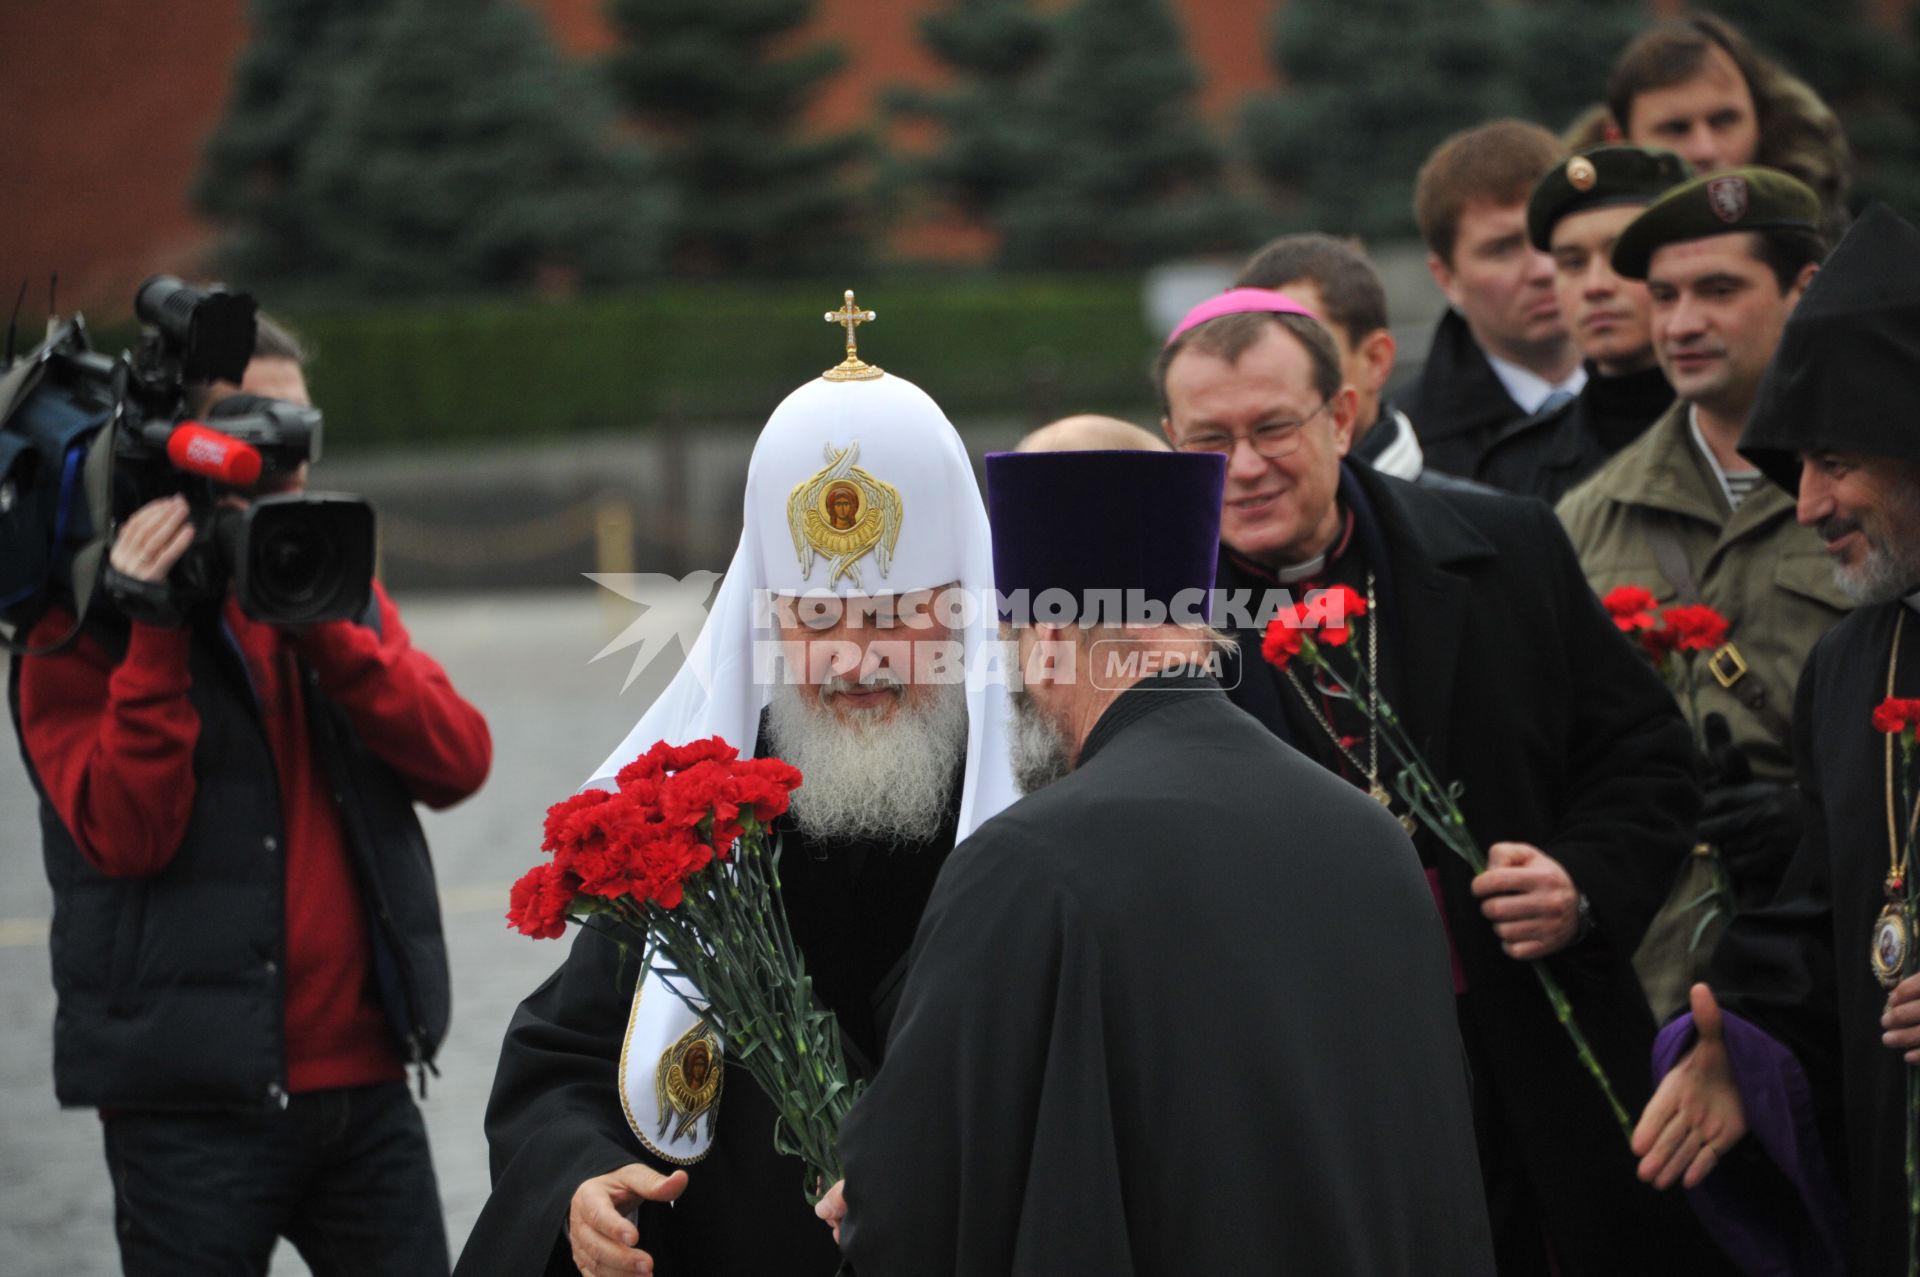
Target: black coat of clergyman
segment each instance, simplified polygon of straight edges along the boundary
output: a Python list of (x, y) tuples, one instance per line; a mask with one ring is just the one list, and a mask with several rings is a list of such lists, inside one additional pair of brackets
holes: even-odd
[(953, 853), (924, 915), (884, 1067), (841, 1130), (849, 1214), (842, 1241), (858, 1277), (1153, 1277), (1163, 1274), (1491, 1274), (1491, 1256), (1443, 935), (1427, 884), (1397, 822), (1234, 708), (1213, 682), (1155, 680), (1122, 694), (1094, 727), (1075, 771), (992, 819)]
[[(1627, 1112), (1636, 1116), (1651, 1095), (1650, 1051), (1656, 1028), (1629, 960), (1691, 846), (1698, 799), (1688, 730), (1669, 691), (1607, 618), (1584, 578), (1565, 533), (1546, 505), (1500, 494), (1430, 491), (1349, 464), (1341, 484), (1342, 503), (1356, 512), (1355, 542), (1378, 576), (1382, 676), (1397, 710), (1442, 781), (1462, 783), (1464, 817), (1484, 848), (1497, 841), (1530, 842), (1560, 862), (1592, 903), (1593, 934), (1548, 960)], [(1625, 1138), (1526, 964), (1506, 956), (1472, 892), (1468, 866), (1422, 831), (1420, 854), (1436, 870), (1447, 923), (1465, 980), (1460, 1022), (1482, 1064), (1481, 1088), (1508, 1155), (1503, 1171), (1534, 1197), (1564, 1275), (1718, 1271), (1703, 1235), (1682, 1202), (1641, 1184)], [(1292, 739), (1279, 681), (1258, 656), (1258, 632), (1240, 632), (1244, 666), (1230, 695), (1283, 739)]]
[[(627, 952), (596, 924), (581, 928), (563, 965), (516, 1009), (508, 1028), (485, 1118), (494, 1188), (455, 1268), (458, 1277), (576, 1275), (565, 1238), (571, 1196), (582, 1181), (638, 1161), (665, 1173), (675, 1169), (641, 1147), (623, 1110), (618, 1075), (640, 963), (636, 939)], [(782, 899), (817, 993), (839, 1020), (850, 1066), (860, 1077), (871, 1072), (905, 973), (906, 952), (929, 893), (954, 840), (956, 802), (939, 834), (925, 845), (815, 844), (780, 821)], [(833, 1277), (841, 1256), (804, 1197), (804, 1164), (773, 1149), (775, 1111), (743, 1067), (728, 1063), (713, 1146), (705, 1158), (688, 1168), (689, 1186), (673, 1206), (645, 1206), (640, 1219), (641, 1245), (654, 1257), (659, 1277)]]
[[(1886, 695), (1897, 618), (1906, 610), (1892, 692), (1899, 697), (1920, 697), (1920, 617), (1898, 601), (1858, 609), (1817, 643), (1802, 676), (1794, 712), (1795, 754), (1807, 816), (1802, 843), (1771, 906), (1735, 919), (1715, 953), (1708, 980), (1723, 1008), (1749, 1019), (1789, 1049), (1805, 1073), (1822, 1143), (1821, 1161), (1849, 1208), (1851, 1270), (1861, 1274), (1905, 1273), (1907, 1260), (1905, 1146), (1906, 1064), (1880, 1040), (1887, 993), (1874, 978), (1869, 953), (1893, 857), (1889, 839), (1887, 740), (1872, 724), (1872, 711)], [(1751, 1177), (1735, 1182), (1751, 1201), (1780, 1202)], [(1799, 1217), (1791, 1204), (1761, 1223), (1784, 1229)], [(1895, 778), (1902, 763), (1894, 747)]]
[(1424, 455), (1426, 468), (1467, 478), (1476, 476), (1483, 454), (1502, 429), (1529, 415), (1513, 399), (1474, 338), (1464, 316), (1449, 308), (1438, 321), (1408, 411)]

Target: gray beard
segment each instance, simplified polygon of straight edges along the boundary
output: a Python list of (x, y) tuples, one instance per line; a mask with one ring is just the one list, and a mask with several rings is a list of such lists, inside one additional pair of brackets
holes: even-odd
[(931, 684), (918, 707), (903, 699), (887, 719), (867, 721), (863, 711), (846, 720), (821, 701), (817, 687), (782, 683), (773, 688), (767, 728), (772, 753), (801, 771), (804, 781), (792, 794), (791, 816), (802, 835), (819, 840), (866, 840), (897, 844), (930, 842), (942, 828), (967, 746), (968, 708), (964, 683)]
[(1022, 794), (1030, 794), (1065, 777), (1070, 771), (1070, 745), (1059, 729), (1043, 716), (1025, 688), (1009, 688), (1007, 693), (1011, 711), (1010, 758), (1016, 785)]
[(1834, 565), (1835, 584), (1858, 606), (1901, 599), (1920, 585), (1920, 488), (1902, 484), (1889, 498), (1881, 520), (1887, 536), (1884, 541), (1869, 535), (1866, 556), (1856, 568)]

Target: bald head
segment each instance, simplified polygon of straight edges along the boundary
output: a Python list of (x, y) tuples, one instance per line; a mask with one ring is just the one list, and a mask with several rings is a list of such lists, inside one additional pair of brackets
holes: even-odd
[(1170, 451), (1168, 444), (1159, 436), (1131, 423), (1116, 418), (1094, 414), (1081, 414), (1061, 419), (1033, 431), (1018, 444), (1016, 451), (1025, 453), (1111, 450)]

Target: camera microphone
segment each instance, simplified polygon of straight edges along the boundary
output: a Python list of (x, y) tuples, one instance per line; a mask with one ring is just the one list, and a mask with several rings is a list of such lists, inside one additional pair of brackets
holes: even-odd
[(167, 438), (165, 449), (168, 460), (178, 470), (206, 477), (232, 487), (249, 487), (259, 480), (262, 470), (261, 452), (249, 444), (196, 422), (187, 421), (175, 426)]

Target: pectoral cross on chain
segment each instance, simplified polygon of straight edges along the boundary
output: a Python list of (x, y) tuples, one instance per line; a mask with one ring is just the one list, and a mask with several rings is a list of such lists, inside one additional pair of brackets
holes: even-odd
[(882, 375), (882, 370), (859, 359), (857, 353), (856, 330), (861, 323), (873, 321), (878, 317), (874, 311), (860, 309), (856, 306), (854, 290), (848, 289), (844, 295), (844, 304), (840, 310), (824, 313), (825, 322), (841, 324), (846, 332), (846, 359), (840, 364), (822, 375), (829, 381), (842, 381), (875, 379)]

